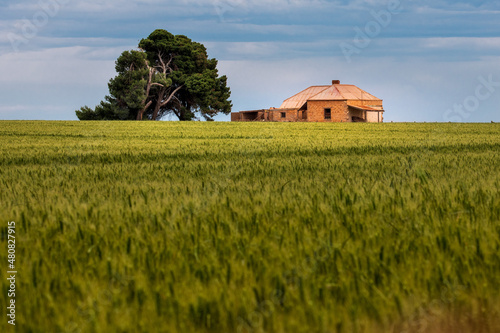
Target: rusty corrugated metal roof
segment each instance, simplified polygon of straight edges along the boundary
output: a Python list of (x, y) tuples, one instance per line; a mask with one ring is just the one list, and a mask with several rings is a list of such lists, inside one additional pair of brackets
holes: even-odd
[(299, 93), (285, 100), (279, 109), (285, 108), (298, 109), (302, 107), (310, 98), (326, 89), (332, 86), (312, 86)]
[(293, 96), (284, 101), (280, 108), (300, 109), (307, 101), (336, 100), (364, 100), (381, 101), (381, 100), (354, 85), (336, 84), (326, 86), (312, 86)]
[(337, 87), (337, 85), (334, 85), (330, 86), (326, 89), (308, 99), (311, 100), (317, 101), (332, 100), (344, 100), (346, 99), (340, 92)]
[(354, 85), (335, 85), (335, 86), (340, 93), (345, 99), (350, 100), (374, 100), (379, 101), (381, 100)]

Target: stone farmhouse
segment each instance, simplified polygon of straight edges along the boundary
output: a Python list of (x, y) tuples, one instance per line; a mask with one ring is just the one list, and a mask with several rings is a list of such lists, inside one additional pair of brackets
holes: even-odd
[(231, 121), (263, 121), (286, 122), (362, 122), (379, 123), (383, 122), (383, 116), (384, 112), (382, 100), (370, 94), (354, 85), (340, 84), (340, 81), (334, 80), (331, 85), (319, 86), (312, 86), (297, 94), (285, 100), (279, 108), (235, 112), (231, 113)]

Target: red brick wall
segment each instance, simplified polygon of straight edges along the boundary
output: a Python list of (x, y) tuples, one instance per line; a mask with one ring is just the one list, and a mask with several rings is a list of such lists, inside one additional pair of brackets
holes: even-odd
[[(309, 101), (307, 105), (307, 122), (347, 122), (351, 121), (348, 115), (348, 109), (346, 101)], [(331, 119), (324, 119), (324, 112), (326, 108), (331, 108)]]
[(240, 121), (240, 116), (242, 115), (238, 112), (232, 112), (231, 115), (231, 121)]
[[(349, 112), (347, 101), (309, 101), (307, 104), (307, 111), (298, 111), (298, 109), (270, 109), (263, 112), (259, 112), (259, 114), (263, 113), (263, 117), (259, 120), (263, 120), (279, 122), (295, 122), (299, 121), (316, 122), (351, 122), (354, 115), (364, 119), (364, 114), (362, 111), (358, 112)], [(349, 100), (349, 105), (360, 106), (364, 105), (373, 106), (382, 106), (382, 101), (364, 100), (359, 101), (353, 100)], [(239, 113), (236, 112), (231, 114), (231, 121), (245, 121), (245, 118), (251, 115), (245, 115), (246, 117)], [(331, 109), (331, 119), (324, 119), (324, 112), (326, 108)], [(280, 117), (282, 112), (286, 114), (285, 118)]]
[[(292, 110), (290, 110), (270, 109), (272, 110), (269, 110), (269, 121), (284, 122), (294, 122), (298, 121), (297, 113), (298, 115), (298, 113), (296, 109)], [(286, 117), (282, 119), (281, 114), (281, 112), (286, 113)]]

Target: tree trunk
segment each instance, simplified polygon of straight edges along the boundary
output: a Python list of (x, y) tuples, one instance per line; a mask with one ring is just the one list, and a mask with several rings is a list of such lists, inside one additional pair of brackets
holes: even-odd
[(180, 86), (177, 88), (172, 92), (171, 92), (169, 96), (165, 100), (166, 91), (167, 93), (167, 88), (165, 87), (162, 88), (158, 96), (157, 104), (154, 111), (153, 116), (153, 120), (157, 120), (158, 115), (161, 108), (165, 106), (173, 99), (175, 95), (183, 86)]
[(161, 107), (161, 103), (159, 102), (157, 102), (156, 106), (155, 104), (155, 108), (154, 110), (152, 119), (155, 120), (157, 120), (158, 115)]
[(161, 87), (159, 92), (157, 96), (157, 101), (155, 107), (153, 111), (152, 119), (157, 120), (159, 113), (161, 108), (167, 105), (172, 99), (175, 95), (183, 86), (177, 87), (174, 91), (170, 92), (170, 94), (167, 99), (166, 94), (171, 90), (163, 84), (153, 82), (153, 78), (156, 68), (160, 67), (162, 74), (168, 75), (166, 74), (171, 71), (170, 64), (174, 58), (172, 56), (166, 64), (163, 59), (161, 53), (158, 57), (161, 65), (157, 67), (151, 67), (146, 61), (146, 65), (149, 69), (148, 80), (146, 86), (146, 92), (145, 98), (142, 103), (145, 104), (143, 109), (138, 112), (137, 116), (137, 120), (142, 120), (144, 115), (147, 110), (153, 103), (151, 100), (146, 104), (147, 99), (148, 100), (151, 89), (152, 86), (156, 86)]
[(143, 119), (143, 115), (145, 111), (145, 109), (144, 109), (142, 110), (141, 110), (138, 112), (136, 120), (141, 120)]
[(153, 101), (145, 102), (148, 100), (151, 88), (151, 87), (153, 83), (152, 81), (154, 72), (154, 68), (150, 67), (146, 59), (146, 66), (148, 67), (149, 71), (148, 76), (148, 80), (146, 84), (146, 88), (145, 97), (142, 103), (144, 105), (143, 109), (138, 112), (136, 120), (142, 120), (145, 112), (151, 105)]
[(146, 110), (151, 106), (152, 102), (153, 101), (149, 101), (144, 107), (143, 109), (138, 112), (136, 120), (142, 120), (143, 118), (143, 116)]

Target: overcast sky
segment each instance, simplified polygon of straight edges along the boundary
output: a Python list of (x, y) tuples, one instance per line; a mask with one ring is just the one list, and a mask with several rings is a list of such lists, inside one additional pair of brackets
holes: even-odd
[[(76, 120), (75, 110), (84, 105), (95, 106), (108, 93), (107, 82), (115, 75), (114, 62), (122, 51), (136, 48), (139, 40), (159, 28), (188, 37), (205, 45), (210, 56), (218, 59), (220, 72), (228, 76), (235, 111), (280, 106), (283, 100), (312, 85), (326, 85), (336, 78), (347, 84), (353, 84), (384, 100), (386, 121), (456, 121), (479, 122), (500, 121), (500, 1), (400, 0), (216, 0), (212, 1), (196, 0), (21, 0), (0, 2), (0, 119)], [(229, 116), (219, 116), (217, 120), (229, 120)]]

